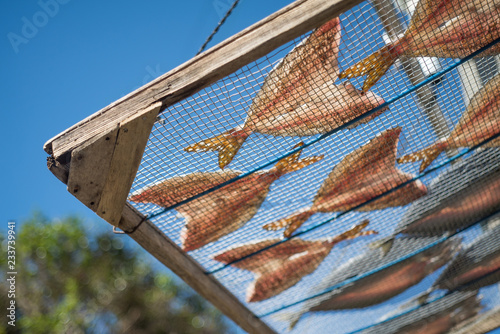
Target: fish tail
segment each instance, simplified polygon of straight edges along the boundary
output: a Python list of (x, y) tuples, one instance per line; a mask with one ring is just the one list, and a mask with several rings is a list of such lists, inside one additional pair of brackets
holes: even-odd
[[(315, 156), (299, 159), (301, 153), (301, 149), (299, 151), (289, 156), (284, 158), (277, 162), (275, 166), (280, 173), (284, 174), (299, 170), (305, 167), (321, 160), (324, 158), (324, 155)], [(294, 149), (303, 146), (305, 143), (301, 142), (297, 144), (291, 149)]]
[(289, 330), (293, 330), (301, 318), (302, 316), (302, 314), (299, 314), (295, 315), (290, 319)]
[(386, 256), (389, 251), (391, 250), (394, 240), (394, 235), (390, 237), (384, 238), (373, 242), (369, 244), (369, 248), (371, 249), (375, 249), (380, 248), (382, 252), (382, 256)]
[(128, 197), (128, 200), (133, 202), (140, 203), (144, 203), (145, 198), (144, 198), (143, 194), (139, 193), (133, 193), (132, 195)]
[(365, 236), (369, 235), (378, 234), (378, 232), (373, 230), (369, 230), (363, 231), (369, 223), (369, 220), (366, 219), (359, 224), (348, 230), (348, 231), (344, 232), (333, 239), (332, 242), (336, 243), (342, 241), (347, 240), (351, 240), (361, 236)]
[(404, 163), (408, 163), (422, 160), (419, 170), (421, 174), (447, 147), (446, 142), (439, 142), (424, 149), (404, 156), (397, 159), (397, 162), (401, 164)]
[(303, 314), (302, 312), (288, 312), (284, 311), (286, 312), (281, 312), (274, 314), (270, 316), (273, 320), (286, 322), (290, 322), (289, 326), (289, 330), (292, 330), (296, 325), (301, 318)]
[(222, 169), (229, 164), (237, 153), (249, 134), (243, 130), (237, 130), (233, 129), (225, 132), (215, 137), (210, 138), (188, 146), (183, 149), (188, 152), (207, 151), (218, 151), (218, 159), (219, 167)]
[(389, 44), (352, 66), (340, 73), (339, 78), (352, 78), (367, 75), (367, 77), (363, 85), (363, 91), (366, 92), (381, 78), (392, 65), (399, 56), (400, 54), (394, 44)]
[(271, 230), (275, 231), (286, 227), (284, 234), (285, 237), (290, 237), (294, 231), (300, 227), (308, 218), (314, 214), (311, 210), (307, 209), (305, 210), (301, 210), (297, 212), (286, 218), (264, 225), (263, 228), (267, 230)]
[(433, 291), (432, 287), (417, 295), (407, 302), (403, 304), (401, 308), (405, 308), (412, 307), (417, 305), (420, 306), (425, 304), (428, 300), (430, 295)]

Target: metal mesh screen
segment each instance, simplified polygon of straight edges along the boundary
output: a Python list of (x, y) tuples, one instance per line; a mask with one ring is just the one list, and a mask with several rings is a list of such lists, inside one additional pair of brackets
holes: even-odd
[[(362, 3), (310, 34), (289, 43), (164, 111), (155, 124), (128, 200), (189, 254), (277, 332), (286, 332), (292, 324), (296, 333), (392, 332), (420, 324), (430, 326), (442, 317), (452, 326), (498, 305), (499, 295), (496, 283), (500, 277), (500, 252), (496, 214), (500, 206), (500, 152), (498, 147), (499, 85), (496, 34), (500, 20), (500, 10), (493, 1), (421, 1), (417, 8), (380, 1)], [(370, 88), (366, 76), (343, 79), (356, 64), (382, 48), (383, 61), (395, 62)], [(435, 159), (419, 170), (420, 162), (408, 163), (415, 151)], [(232, 159), (213, 149), (241, 146)], [(283, 229), (272, 230), (290, 223), (298, 230), (287, 229), (283, 238)]]

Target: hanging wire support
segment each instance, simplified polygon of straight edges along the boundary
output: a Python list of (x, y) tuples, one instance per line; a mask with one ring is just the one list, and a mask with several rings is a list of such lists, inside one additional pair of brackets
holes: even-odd
[(212, 39), (215, 34), (217, 33), (221, 26), (225, 23), (226, 19), (230, 16), (233, 10), (237, 5), (239, 2), (239, 0), (235, 0), (232, 5), (226, 13), (224, 17), (220, 20), (218, 24), (209, 36), (205, 41), (198, 51), (196, 55), (198, 55), (202, 52), (203, 52), (207, 45)]
[(113, 233), (118, 234), (131, 234), (135, 232), (142, 224), (143, 223), (148, 219), (148, 215), (145, 215), (137, 225), (130, 230), (128, 231), (118, 230), (116, 226), (113, 226)]

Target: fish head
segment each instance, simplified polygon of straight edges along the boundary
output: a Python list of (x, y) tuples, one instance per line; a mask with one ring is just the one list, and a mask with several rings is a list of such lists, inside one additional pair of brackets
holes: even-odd
[(328, 32), (332, 30), (333, 30), (336, 32), (340, 32), (340, 21), (339, 17), (335, 17), (321, 26), (319, 27), (315, 33), (318, 35), (320, 35)]
[[(380, 106), (381, 105), (385, 103), (385, 100), (381, 97), (370, 91), (363, 93), (362, 94), (362, 95), (367, 104), (371, 105), (374, 107)], [(383, 107), (378, 113), (382, 113), (383, 111), (388, 110), (388, 106)]]
[[(385, 103), (385, 100), (381, 97), (370, 91), (366, 92), (360, 91), (360, 103), (362, 106), (362, 110), (369, 111), (382, 105)], [(372, 120), (380, 115), (390, 108), (386, 105), (365, 118), (360, 122), (366, 123)], [(396, 135), (399, 136), (399, 133)], [(396, 127), (399, 128), (401, 127)]]
[(151, 189), (141, 189), (139, 190), (134, 192), (129, 196), (128, 200), (137, 203), (148, 203), (152, 201), (150, 200), (153, 200), (155, 196), (154, 192), (151, 191)]
[[(386, 130), (381, 133), (381, 136), (383, 136), (385, 140), (398, 144), (399, 137), (402, 131), (402, 127), (400, 126), (396, 126), (396, 127), (389, 129)], [(372, 92), (367, 92), (366, 95), (367, 95)]]
[[(377, 107), (385, 103), (385, 100), (381, 97), (372, 92), (365, 92), (356, 88), (352, 83), (348, 82), (344, 82), (336, 86), (339, 96), (336, 97), (336, 99), (342, 98), (349, 107), (350, 111), (354, 113), (356, 117)], [(366, 123), (371, 120), (375, 118), (381, 114), (385, 111), (389, 109), (387, 105), (379, 110), (372, 114), (359, 121), (361, 123)], [(354, 128), (357, 124), (357, 123), (350, 126), (350, 128)]]
[(391, 152), (395, 151), (397, 147), (399, 140), (399, 136), (402, 130), (401, 126), (396, 126), (396, 127), (384, 130), (371, 139), (368, 143), (364, 144), (363, 148), (369, 148), (371, 153), (377, 157), (382, 156), (387, 156)]
[(298, 253), (289, 254), (289, 257), (280, 259), (271, 259), (271, 261), (267, 261), (265, 267), (259, 268), (255, 280), (248, 288), (246, 297), (248, 302), (252, 302), (261, 301), (277, 295), (293, 286), (305, 276), (310, 274), (315, 271), (329, 253), (331, 249), (331, 245), (327, 244), (317, 243), (318, 249), (307, 249), (302, 252)]
[(267, 286), (269, 282), (266, 276), (268, 276), (268, 273), (260, 274), (262, 273), (256, 273), (253, 281), (248, 285), (246, 293), (246, 302), (249, 303), (257, 302), (265, 300), (275, 295), (273, 290)]
[[(424, 183), (417, 179), (410, 184), (412, 187), (413, 188), (411, 192), (408, 192), (408, 194), (412, 196), (411, 201), (415, 200), (426, 195), (428, 190)], [(413, 175), (411, 175), (411, 178), (413, 178)]]
[(186, 252), (195, 250), (205, 245), (206, 244), (205, 240), (200, 239), (198, 235), (198, 234), (190, 232), (186, 225), (181, 230), (180, 234), (181, 246), (182, 250)]
[(264, 289), (257, 287), (257, 284), (261, 282), (261, 280), (259, 279), (261, 275), (256, 275), (255, 279), (251, 282), (247, 288), (246, 295), (246, 302), (248, 303), (261, 301), (267, 299), (271, 296), (269, 292), (271, 291), (268, 289)]

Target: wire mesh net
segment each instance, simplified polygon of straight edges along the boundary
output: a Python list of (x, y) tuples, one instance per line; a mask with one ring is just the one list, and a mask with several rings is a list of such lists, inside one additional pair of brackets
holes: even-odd
[(199, 263), (277, 332), (291, 330), (298, 333), (381, 331), (387, 333), (436, 324), (443, 318), (450, 328), (495, 307), (500, 299), (496, 284), (500, 277), (500, 233), (497, 215), (500, 204), (500, 179), (499, 120), (498, 31), (500, 8), (492, 1), (427, 1), (400, 3), (379, 0), (360, 4), (303, 37), (289, 43), (162, 112), (155, 124), (128, 200)]

